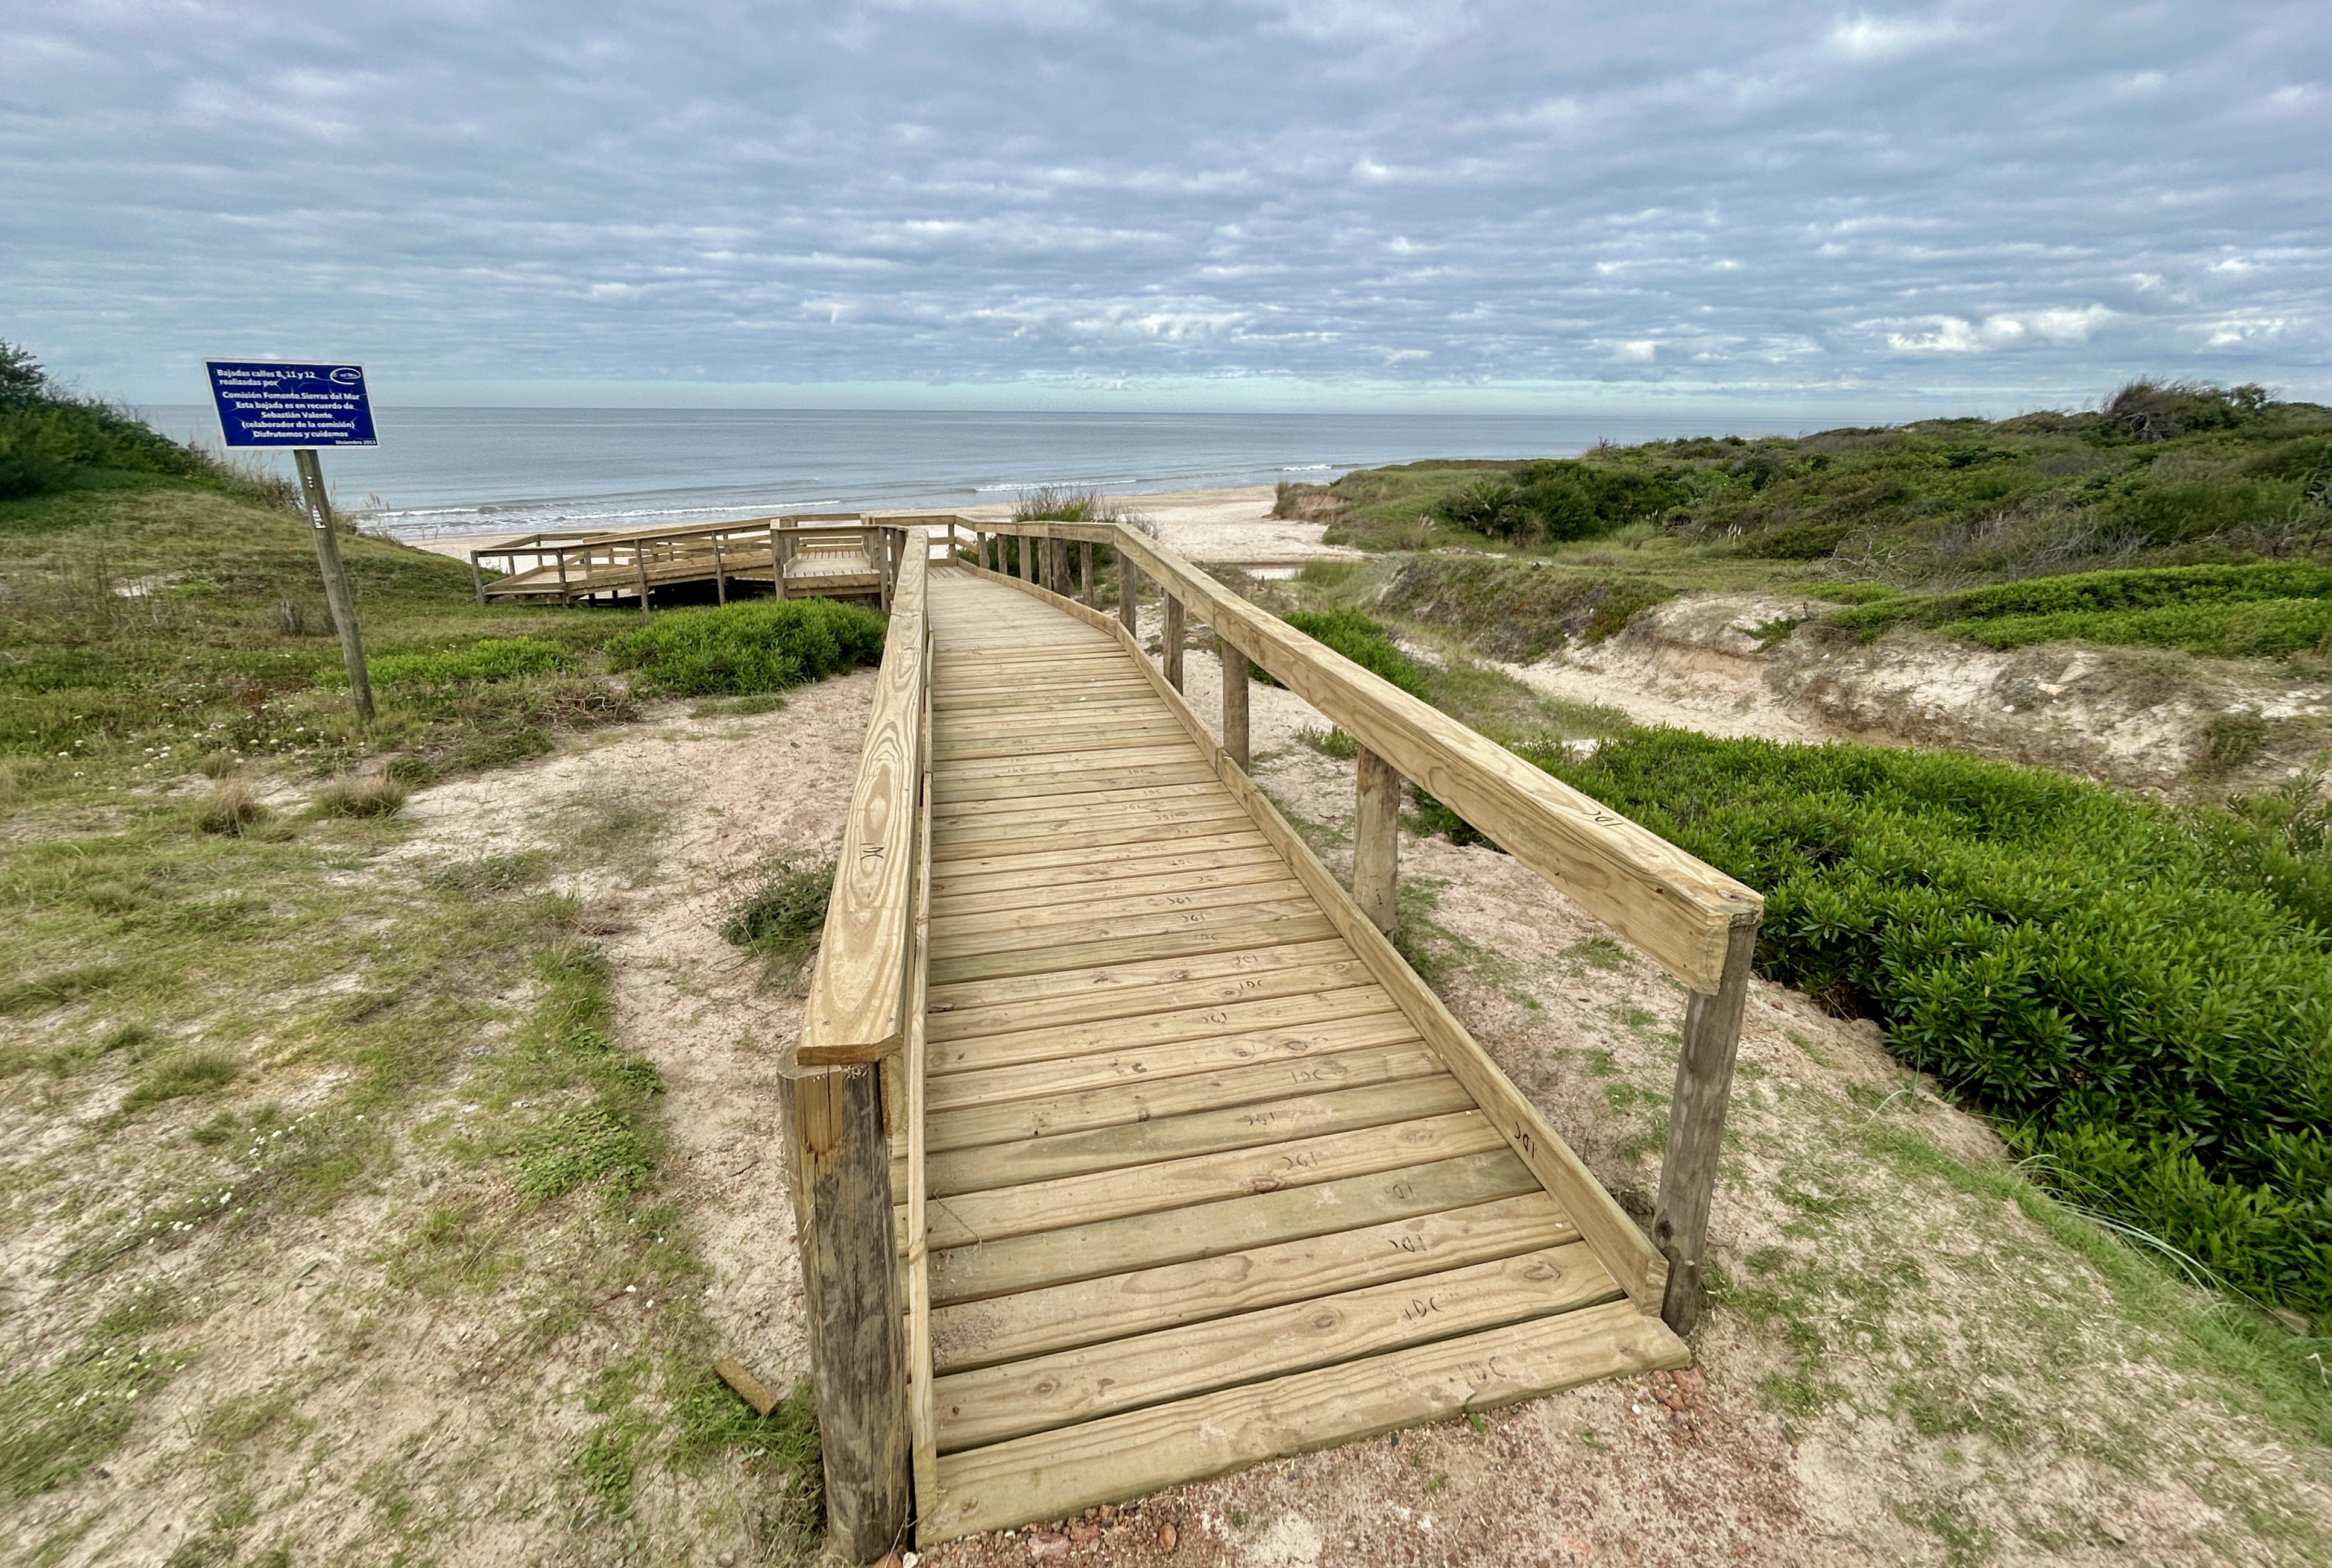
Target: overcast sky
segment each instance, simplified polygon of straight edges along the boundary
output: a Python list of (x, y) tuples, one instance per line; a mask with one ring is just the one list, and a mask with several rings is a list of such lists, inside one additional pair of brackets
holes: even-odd
[(2114, 5), (2017, 0), (1866, 11), (1806, 4), (1197, 3), (718, 5), (78, 1), (8, 6), (0, 20), (0, 328), (84, 390), (143, 401), (195, 401), (205, 354), (362, 359), (385, 401), (1510, 409), (1672, 406), (2015, 408), (2086, 401), (2136, 371), (2268, 382), (2294, 396), (2332, 397), (2332, 7), (2320, 1)]

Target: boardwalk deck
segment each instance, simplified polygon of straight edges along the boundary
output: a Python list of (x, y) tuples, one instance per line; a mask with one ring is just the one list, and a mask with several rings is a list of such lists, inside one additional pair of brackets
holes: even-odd
[(919, 1539), (925, 1544), (1068, 1513), (1252, 1463), (1639, 1369), (1683, 1364), (1686, 1348), (1597, 1255), (1607, 1209), (1574, 1217), (1534, 1172), (1547, 1168), (1503, 1102), (1485, 1106), (1452, 1067), (1447, 1028), (1353, 945), (1354, 926), (1315, 897), (1322, 877), (1219, 774), (1186, 719), (1116, 636), (1030, 591), (965, 571), (931, 573), (931, 801), (920, 1169), (913, 1363), (927, 1370), (928, 1451), (918, 1454)]

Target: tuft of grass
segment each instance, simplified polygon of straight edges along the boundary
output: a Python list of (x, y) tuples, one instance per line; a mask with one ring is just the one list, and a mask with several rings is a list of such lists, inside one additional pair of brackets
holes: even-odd
[(726, 942), (760, 955), (774, 974), (798, 971), (819, 940), (825, 922), (836, 869), (832, 862), (805, 867), (781, 861), (752, 893), (725, 917), (720, 932)]
[(215, 1050), (191, 1050), (174, 1053), (156, 1058), (141, 1079), (123, 1099), (121, 1109), (124, 1115), (167, 1100), (205, 1095), (225, 1086), (239, 1076), (240, 1065), (231, 1054)]
[(1356, 741), (1339, 728), (1321, 729), (1315, 726), (1307, 726), (1298, 731), (1297, 739), (1304, 744), (1320, 754), (1341, 760), (1354, 760), (1360, 749)]
[[(448, 686), (508, 681), (522, 675), (551, 674), (568, 669), (572, 662), (570, 652), (555, 642), (530, 636), (511, 638), (480, 638), (466, 646), (431, 651), (368, 655), (367, 670), (374, 684), (382, 685)], [(320, 684), (346, 684), (346, 671), (335, 664), (318, 672)]]
[(823, 1470), (813, 1389), (805, 1378), (766, 1416), (759, 1416), (717, 1375), (707, 1372), (685, 1387), (674, 1406), (676, 1431), (671, 1452), (672, 1463), (684, 1472), (696, 1472), (722, 1454), (741, 1455), (756, 1471), (779, 1483), (775, 1525), (780, 1537), (798, 1553), (807, 1553), (817, 1541), (823, 1513)]
[(2255, 712), (2237, 711), (2216, 715), (2203, 726), (2209, 761), (2221, 770), (2233, 770), (2251, 761), (2266, 745), (2269, 736), (2268, 722)]
[(400, 809), (407, 798), (406, 789), (384, 775), (360, 776), (339, 773), (318, 791), (310, 807), (313, 816), (328, 818), (358, 818), (391, 816)]
[(195, 814), (196, 826), (204, 833), (237, 837), (264, 820), (269, 813), (245, 781), (228, 777), (216, 782)]
[(128, 1433), (139, 1398), (157, 1391), (181, 1365), (185, 1356), (158, 1348), (154, 1338), (177, 1320), (175, 1296), (160, 1280), (150, 1277), (129, 1288), (97, 1322), (80, 1348), (44, 1370), (13, 1371), (0, 1378), (0, 1501), (13, 1502), (66, 1486), (111, 1453)]
[(652, 1169), (653, 1158), (640, 1127), (614, 1107), (598, 1103), (544, 1119), (519, 1140), (514, 1182), (521, 1196), (544, 1202), (588, 1185), (604, 1184), (613, 1194), (625, 1195), (640, 1190)]

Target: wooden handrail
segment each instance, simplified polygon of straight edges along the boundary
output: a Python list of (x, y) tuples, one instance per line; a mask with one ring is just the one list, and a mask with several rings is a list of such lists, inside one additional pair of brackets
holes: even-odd
[(907, 529), (880, 672), (796, 1058), (803, 1068), (874, 1062), (901, 1047), (909, 989), (910, 932), (922, 763), (922, 707), (926, 682), (928, 535), (921, 527)]
[(1188, 610), (1349, 734), (1657, 961), (1695, 992), (1715, 993), (1723, 983), (1732, 930), (1759, 923), (1763, 898), (1749, 888), (1226, 589), (1171, 550), (1121, 524), (1014, 523), (1009, 531), (1110, 544)]

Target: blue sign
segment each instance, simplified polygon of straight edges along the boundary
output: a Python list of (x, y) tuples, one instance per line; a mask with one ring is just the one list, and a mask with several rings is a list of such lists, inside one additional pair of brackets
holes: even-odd
[(227, 447), (316, 447), (378, 445), (361, 366), (344, 364), (304, 364), (210, 360), (205, 365)]

